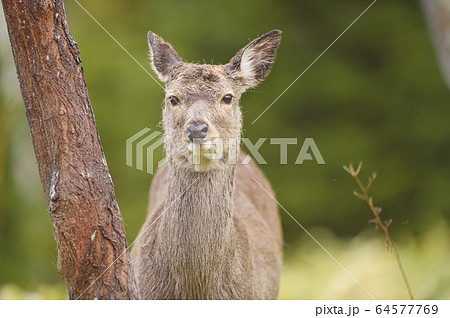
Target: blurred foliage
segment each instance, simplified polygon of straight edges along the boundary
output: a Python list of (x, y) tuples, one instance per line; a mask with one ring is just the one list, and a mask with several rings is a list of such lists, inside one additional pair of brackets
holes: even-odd
[[(404, 0), (378, 2), (252, 126), (257, 116), (369, 5), (370, 1), (277, 1), (272, 0), (222, 1), (139, 1), (100, 0), (79, 2), (149, 71), (146, 33), (150, 29), (170, 42), (186, 61), (224, 63), (253, 38), (275, 28), (283, 30), (283, 38), (272, 73), (264, 83), (242, 97), (241, 103), (244, 114), (244, 135), (254, 142), (261, 137), (298, 137), (299, 145), (289, 145), (288, 165), (279, 165), (279, 146), (266, 142), (260, 150), (268, 164), (262, 167), (275, 189), (279, 202), (303, 225), (313, 233), (374, 296), (382, 298), (405, 298), (405, 293), (393, 257), (384, 251), (382, 235), (366, 223), (372, 217), (366, 207), (352, 195), (354, 182), (341, 167), (351, 161), (364, 161), (366, 170), (378, 172), (378, 178), (372, 189), (377, 203), (383, 207), (383, 218), (392, 218), (391, 233), (399, 241), (398, 248), (414, 291), (419, 298), (449, 298), (448, 257), (449, 253), (450, 185), (450, 97), (439, 72), (420, 8), (416, 1)], [(3, 18), (0, 30), (0, 284), (0, 298), (63, 298), (64, 288), (55, 268), (57, 255), (51, 222), (46, 209)], [(125, 223), (128, 240), (132, 242), (144, 220), (151, 176), (125, 165), (125, 140), (144, 127), (159, 129), (163, 91), (74, 1), (65, 0), (69, 25), (80, 49), (88, 87), (103, 145)], [(281, 298), (366, 298), (365, 294), (285, 213), (281, 211), (285, 236), (285, 269), (283, 274)], [(302, 165), (294, 165), (302, 140), (313, 136), (327, 164), (322, 166), (308, 160)]]
[[(346, 239), (336, 237), (332, 232), (323, 228), (314, 228), (310, 231), (330, 252), (375, 299), (409, 299), (407, 291), (394, 256), (384, 248), (384, 237), (380, 235), (373, 235), (371, 226), (364, 233), (352, 238)], [(301, 235), (296, 245), (286, 249), (286, 257), (281, 284), (280, 299), (371, 299), (365, 291), (359, 286), (322, 250), (306, 235)], [(450, 273), (448, 269), (448, 264), (450, 260), (450, 237), (449, 224), (443, 220), (416, 237), (403, 237), (399, 242), (398, 246), (415, 299), (450, 299)]]
[[(294, 243), (285, 246), (286, 255), (281, 284), (279, 299), (371, 299), (368, 295), (321, 249), (305, 234), (301, 234)], [(365, 288), (377, 299), (408, 299), (408, 295), (393, 255), (389, 253), (383, 248), (383, 236), (374, 235), (372, 228), (368, 229), (361, 235), (351, 238), (340, 238), (327, 229), (321, 228), (313, 228), (309, 230), (357, 280)], [(416, 299), (450, 299), (450, 273), (447, 266), (450, 261), (450, 254), (442, 251), (450, 251), (450, 235), (449, 224), (441, 220), (435, 226), (413, 239), (402, 239), (399, 247), (402, 252), (402, 258), (408, 264), (407, 273)], [(65, 286), (62, 282), (52, 285), (46, 285), (40, 284), (31, 291), (17, 285), (9, 284), (0, 287), (0, 299), (68, 299)]]
[(67, 300), (68, 296), (66, 288), (64, 283), (61, 283), (53, 285), (48, 285), (42, 284), (38, 285), (36, 289), (32, 291), (28, 291), (24, 289), (17, 285), (11, 284), (6, 284), (0, 287), (0, 299), (5, 300), (27, 299), (28, 300)]

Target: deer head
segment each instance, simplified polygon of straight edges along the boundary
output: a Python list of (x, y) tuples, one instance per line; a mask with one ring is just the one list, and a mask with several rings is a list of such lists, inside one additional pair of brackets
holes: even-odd
[(268, 75), (281, 39), (281, 31), (273, 30), (251, 42), (243, 48), (225, 65), (196, 64), (183, 62), (171, 45), (152, 32), (147, 33), (152, 63), (152, 67), (161, 80), (165, 83), (166, 91), (163, 113), (163, 119), (165, 135), (165, 147), (168, 159), (179, 168), (202, 172), (212, 169), (224, 169), (231, 163), (235, 163), (239, 152), (240, 138), (242, 127), (242, 115), (239, 103), (241, 95), (245, 90), (254, 87)]

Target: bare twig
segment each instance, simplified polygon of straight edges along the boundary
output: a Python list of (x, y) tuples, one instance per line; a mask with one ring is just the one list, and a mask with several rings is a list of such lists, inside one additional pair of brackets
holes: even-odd
[(366, 186), (364, 186), (359, 177), (359, 174), (362, 168), (362, 162), (359, 162), (357, 169), (355, 170), (352, 163), (347, 166), (342, 167), (354, 178), (360, 189), (361, 193), (354, 191), (353, 194), (359, 198), (363, 200), (368, 203), (370, 210), (374, 213), (375, 219), (371, 220), (370, 223), (375, 223), (377, 227), (381, 228), (385, 235), (385, 240), (386, 248), (393, 253), (396, 259), (404, 281), (410, 298), (412, 301), (414, 298), (407, 278), (399, 255), (393, 242), (388, 229), (392, 222), (392, 219), (384, 221), (380, 218), (381, 208), (375, 206), (373, 202), (373, 198), (368, 196), (368, 191), (376, 178), (376, 174), (375, 172), (369, 177), (368, 182)]

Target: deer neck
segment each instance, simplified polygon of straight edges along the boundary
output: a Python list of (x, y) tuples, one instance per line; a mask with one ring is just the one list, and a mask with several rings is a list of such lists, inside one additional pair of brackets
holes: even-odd
[(217, 282), (222, 280), (221, 276), (225, 275), (232, 259), (232, 248), (235, 244), (235, 230), (233, 224), (233, 204), (235, 173), (235, 167), (231, 166), (223, 170), (211, 170), (207, 172), (197, 172), (179, 169), (173, 166), (169, 168), (168, 187), (169, 194), (165, 206), (165, 211), (161, 218), (161, 242), (164, 246), (165, 251), (161, 251), (169, 258), (170, 267), (175, 280), (183, 280), (176, 285), (190, 286), (184, 289), (190, 294), (182, 295), (183, 298), (198, 297), (203, 298), (214, 297), (208, 286), (217, 286)]
[(229, 233), (226, 231), (231, 224), (233, 211), (233, 205), (235, 174), (235, 167), (231, 166), (226, 169), (220, 170), (211, 170), (207, 172), (198, 172), (182, 169), (177, 169), (173, 166), (169, 169), (168, 184), (169, 195), (165, 207), (168, 210), (164, 214), (170, 222), (166, 225), (173, 234), (182, 234), (180, 247), (186, 246), (186, 243), (196, 243), (198, 246), (214, 244), (210, 239), (216, 239), (221, 241), (222, 245), (224, 241), (229, 240)]

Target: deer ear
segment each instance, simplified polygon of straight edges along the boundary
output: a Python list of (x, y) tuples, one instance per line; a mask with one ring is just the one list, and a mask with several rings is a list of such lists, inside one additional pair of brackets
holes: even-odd
[(239, 81), (244, 91), (249, 88), (256, 86), (260, 82), (268, 75), (272, 64), (274, 61), (277, 49), (280, 43), (281, 37), (281, 30), (273, 30), (252, 41), (235, 55), (226, 66), (232, 73), (234, 78)]
[(150, 50), (151, 66), (155, 72), (164, 83), (168, 80), (168, 75), (171, 68), (176, 64), (182, 62), (182, 60), (175, 51), (170, 44), (165, 42), (161, 37), (150, 31), (149, 31), (147, 36)]

